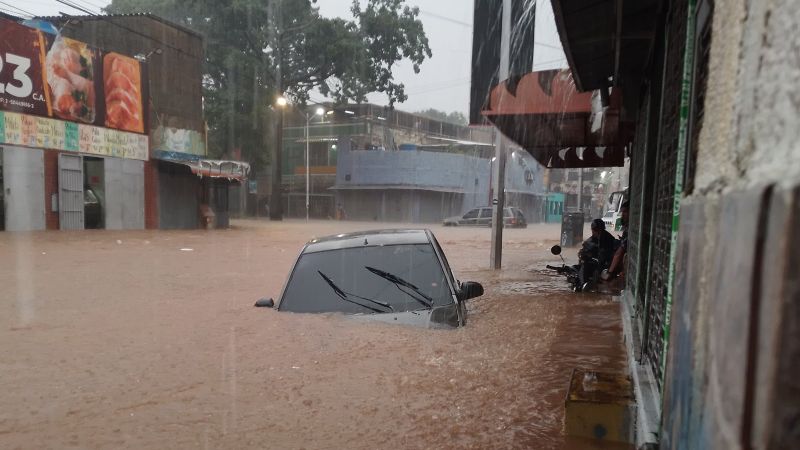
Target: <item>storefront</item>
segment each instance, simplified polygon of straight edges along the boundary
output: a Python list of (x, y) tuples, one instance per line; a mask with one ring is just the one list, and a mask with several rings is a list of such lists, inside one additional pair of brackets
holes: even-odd
[(28, 27), (6, 19), (0, 19), (0, 78), (0, 139), (2, 228), (11, 231), (100, 228), (119, 229), (140, 229), (145, 227), (145, 164), (149, 157), (149, 146), (146, 131), (147, 108), (142, 99), (147, 97), (141, 62), (119, 53), (101, 51), (82, 42)]
[(163, 229), (223, 228), (229, 227), (231, 190), (237, 188), (246, 180), (249, 173), (249, 165), (243, 162), (205, 159), (195, 154), (181, 152), (156, 150), (152, 153), (158, 169), (159, 227)]

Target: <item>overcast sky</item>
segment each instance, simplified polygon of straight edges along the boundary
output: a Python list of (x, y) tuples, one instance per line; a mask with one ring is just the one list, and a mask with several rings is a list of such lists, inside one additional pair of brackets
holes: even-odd
[[(396, 105), (399, 110), (413, 111), (434, 108), (446, 111), (459, 111), (467, 115), (469, 104), (470, 70), (472, 42), (473, 0), (407, 0), (407, 4), (420, 7), (420, 14), (433, 56), (422, 64), (420, 74), (414, 74), (410, 64), (399, 64), (394, 72), (396, 79), (404, 83), (409, 98), (405, 103)], [(555, 27), (549, 0), (540, 0), (537, 8), (536, 41), (534, 68), (538, 70), (561, 67), (567, 67)], [(18, 6), (26, 12), (38, 15), (57, 15), (61, 12), (78, 15), (85, 14), (53, 0), (25, 0), (4, 2)], [(351, 0), (317, 0), (322, 15), (351, 18), (350, 11)], [(90, 11), (96, 11), (111, 2), (105, 0), (73, 0)], [(369, 99), (372, 103), (386, 104), (386, 98), (380, 95), (372, 95)], [(0, 5), (4, 11), (14, 10), (4, 5)]]

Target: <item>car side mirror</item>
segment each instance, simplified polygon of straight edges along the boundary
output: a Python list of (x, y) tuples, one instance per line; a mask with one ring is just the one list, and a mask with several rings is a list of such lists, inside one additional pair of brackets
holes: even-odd
[(554, 255), (560, 255), (562, 249), (559, 245), (555, 245), (551, 247), (551, 253)]
[(262, 298), (257, 301), (256, 301), (254, 306), (257, 307), (262, 307), (273, 308), (274, 306), (274, 302), (272, 298)]
[(461, 283), (460, 287), (460, 291), (458, 296), (459, 300), (466, 300), (484, 295), (484, 290), (482, 285), (477, 282), (468, 281)]

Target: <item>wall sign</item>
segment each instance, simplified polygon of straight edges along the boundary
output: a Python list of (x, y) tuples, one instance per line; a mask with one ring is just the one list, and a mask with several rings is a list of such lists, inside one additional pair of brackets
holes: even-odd
[(141, 160), (148, 160), (149, 153), (148, 136), (89, 125), (80, 124), (47, 118), (0, 111), (0, 143), (80, 152), (91, 154)]

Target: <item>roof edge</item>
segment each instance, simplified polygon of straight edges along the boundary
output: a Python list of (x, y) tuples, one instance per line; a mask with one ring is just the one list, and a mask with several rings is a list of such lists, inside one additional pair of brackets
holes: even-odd
[(139, 13), (113, 14), (87, 15), (76, 15), (54, 16), (37, 16), (34, 18), (51, 21), (60, 21), (66, 18), (76, 18), (82, 20), (103, 20), (107, 18), (144, 17), (151, 19), (197, 37), (201, 39), (205, 38), (204, 34), (188, 27), (157, 15), (151, 12), (141, 12)]

